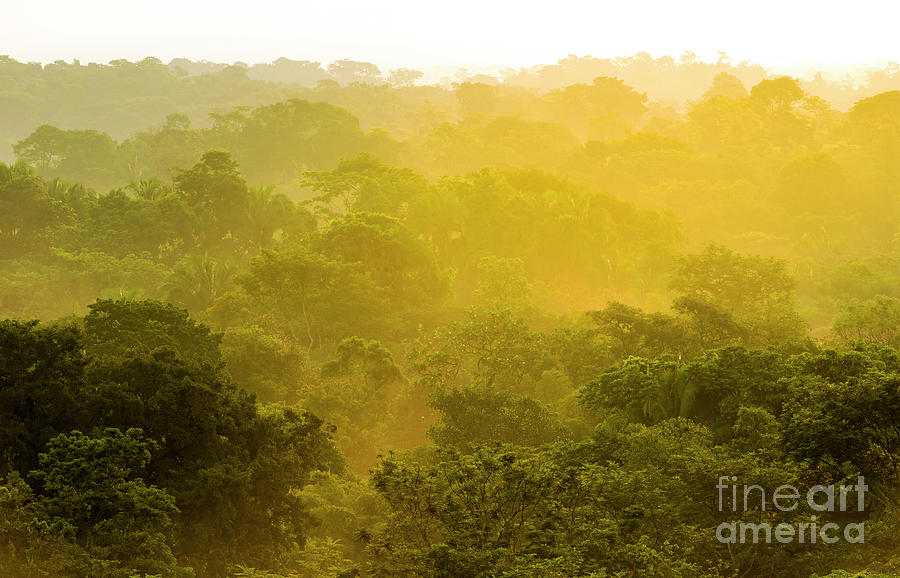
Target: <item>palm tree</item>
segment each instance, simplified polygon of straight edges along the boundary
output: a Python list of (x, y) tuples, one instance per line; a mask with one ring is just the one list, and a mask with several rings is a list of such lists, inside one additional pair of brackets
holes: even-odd
[(199, 313), (211, 306), (216, 299), (228, 291), (232, 285), (235, 268), (229, 263), (211, 258), (206, 254), (195, 254), (182, 259), (175, 267), (173, 272), (164, 286), (168, 292), (169, 300), (184, 306), (193, 313)]
[(288, 222), (293, 212), (294, 207), (292, 202), (285, 196), (274, 192), (274, 186), (249, 187), (249, 201), (247, 215), (250, 241), (260, 248), (266, 248), (272, 245), (274, 234)]
[(139, 198), (152, 201), (162, 197), (169, 193), (171, 189), (164, 184), (163, 182), (156, 178), (142, 179), (138, 181), (131, 181), (125, 188), (132, 191)]

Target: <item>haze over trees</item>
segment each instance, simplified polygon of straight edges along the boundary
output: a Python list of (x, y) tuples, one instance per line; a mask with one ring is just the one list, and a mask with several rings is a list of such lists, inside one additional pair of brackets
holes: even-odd
[[(894, 68), (874, 74), (860, 90), (770, 75), (756, 65), (638, 56), (614, 61), (571, 56), (552, 66), (427, 85), (420, 71), (342, 60), (329, 64), (284, 60), (257, 65), (157, 61), (38, 65), (0, 59), (0, 141), (11, 146), (0, 168), (0, 576), (385, 576), (506, 577), (519, 576), (888, 576), (900, 573), (898, 465), (900, 461), (900, 93)], [(722, 544), (715, 530), (725, 520), (806, 523), (813, 511), (717, 511), (715, 485), (722, 474), (766, 487), (852, 483), (862, 474), (871, 488), (864, 513), (820, 513), (819, 523), (866, 522), (866, 543)]]

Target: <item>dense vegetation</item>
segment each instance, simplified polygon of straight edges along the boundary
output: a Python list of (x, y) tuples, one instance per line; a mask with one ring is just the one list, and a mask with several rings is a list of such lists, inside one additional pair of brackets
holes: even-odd
[[(746, 65), (636, 58), (623, 63), (571, 58), (554, 67), (512, 74), (502, 84), (481, 77), (449, 86), (416, 86), (416, 71), (382, 72), (347, 60), (329, 67), (281, 60), (268, 68), (146, 61), (105, 66), (0, 64), (0, 139), (7, 138), (16, 159), (0, 169), (0, 576), (684, 576), (871, 576), (900, 574), (900, 91), (880, 92), (846, 106), (812, 95), (811, 86)], [(767, 487), (849, 483), (864, 475), (871, 490), (864, 513), (820, 513), (820, 522), (866, 522), (866, 543), (722, 544), (715, 528), (735, 516), (794, 524), (810, 518), (812, 510), (720, 512), (715, 483), (724, 475)], [(682, 77), (680, 93), (645, 94), (626, 79)], [(890, 69), (873, 77), (872, 87), (898, 78)]]

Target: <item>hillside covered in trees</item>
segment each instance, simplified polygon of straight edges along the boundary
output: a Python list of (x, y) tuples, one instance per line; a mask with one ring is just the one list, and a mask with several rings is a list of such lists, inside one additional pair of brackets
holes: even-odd
[[(898, 70), (874, 71), (863, 88), (772, 75), (758, 65), (638, 56), (618, 61), (571, 57), (551, 66), (426, 85), (419, 72), (345, 60), (326, 65), (282, 59), (266, 66), (183, 61), (37, 65), (0, 58), (0, 141), (8, 162), (0, 164), (0, 576), (195, 577), (584, 577), (900, 576), (900, 87)], [(721, 477), (765, 488), (868, 484), (863, 511), (819, 511), (806, 502), (787, 512), (760, 501), (740, 512), (722, 508)], [(865, 525), (864, 541), (722, 542), (721, 524)]]

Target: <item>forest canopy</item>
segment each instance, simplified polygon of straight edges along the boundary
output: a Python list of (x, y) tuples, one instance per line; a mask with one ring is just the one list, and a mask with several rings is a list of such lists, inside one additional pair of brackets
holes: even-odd
[[(895, 66), (874, 74), (859, 88), (776, 75), (754, 64), (641, 55), (616, 60), (570, 57), (553, 65), (426, 84), (420, 71), (342, 59), (329, 65), (284, 59), (258, 65), (156, 60), (39, 64), (0, 60), (0, 224), (0, 576), (123, 576), (321, 576), (561, 577), (566, 576), (891, 576), (900, 573), (900, 80)], [(764, 501), (738, 513), (715, 506), (721, 477), (768, 489), (868, 483), (864, 511), (774, 510)], [(865, 542), (723, 543), (723, 522), (808, 526), (811, 515), (823, 526), (865, 524)]]

